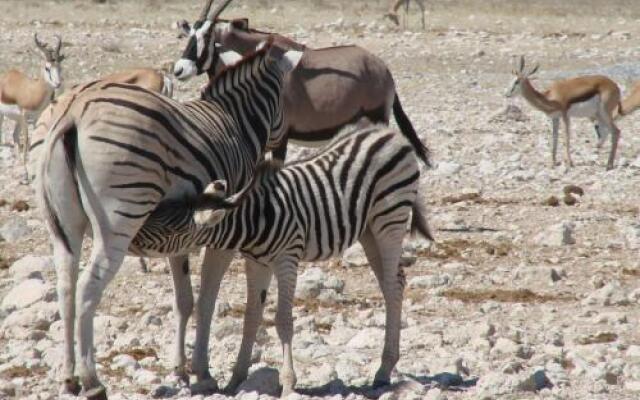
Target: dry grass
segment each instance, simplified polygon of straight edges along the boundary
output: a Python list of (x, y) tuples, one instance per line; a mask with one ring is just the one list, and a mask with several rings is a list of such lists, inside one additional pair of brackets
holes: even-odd
[(465, 239), (452, 239), (433, 243), (430, 247), (419, 252), (417, 256), (423, 257), (447, 260), (458, 260), (467, 259), (475, 255), (479, 257), (490, 255), (490, 256), (503, 257), (513, 253), (514, 248), (512, 244), (507, 242), (491, 243), (484, 241), (473, 241)]
[(618, 335), (612, 332), (602, 332), (595, 335), (591, 335), (583, 337), (576, 339), (576, 343), (583, 345), (597, 344), (614, 342), (618, 339)]
[(24, 200), (17, 200), (12, 203), (11, 208), (12, 211), (22, 212), (24, 211), (28, 211), (30, 208), (29, 204)]
[(480, 303), (488, 301), (492, 301), (508, 303), (542, 303), (556, 301), (565, 301), (572, 299), (566, 296), (558, 295), (539, 294), (527, 289), (516, 289), (512, 290), (508, 289), (482, 290), (467, 290), (454, 288), (444, 291), (442, 296), (449, 299), (458, 300), (467, 303)]
[(24, 378), (45, 375), (50, 368), (43, 366), (37, 366), (30, 368), (22, 366), (13, 366), (3, 371), (0, 374), (3, 378), (10, 380), (16, 378)]

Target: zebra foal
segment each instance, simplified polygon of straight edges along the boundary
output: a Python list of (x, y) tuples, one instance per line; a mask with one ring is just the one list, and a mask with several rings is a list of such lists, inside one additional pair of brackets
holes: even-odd
[[(205, 246), (216, 249), (240, 250), (247, 259), (248, 296), (242, 344), (228, 389), (233, 391), (247, 376), (251, 352), (255, 339), (272, 273), (278, 282), (276, 328), (283, 347), (284, 358), (280, 376), (284, 396), (293, 391), (296, 381), (292, 358), (291, 344), (293, 332), (292, 307), (296, 283), (297, 268), (299, 261), (317, 261), (339, 256), (356, 241), (360, 241), (383, 293), (386, 305), (385, 341), (381, 364), (376, 374), (374, 385), (381, 386), (389, 383), (391, 373), (399, 357), (400, 322), (404, 282), (404, 275), (399, 264), (407, 223), (411, 220), (412, 229), (431, 240), (431, 235), (417, 199), (420, 171), (417, 159), (418, 150), (402, 134), (383, 126), (347, 127), (326, 147), (310, 158), (289, 164), (279, 171), (265, 163), (256, 174), (256, 184), (237, 195), (238, 207), (227, 210), (216, 208), (221, 196), (221, 181), (210, 184), (203, 195), (197, 198), (174, 200), (161, 205), (151, 215), (148, 226), (161, 229), (165, 238), (162, 244), (150, 247), (145, 226), (131, 245), (140, 255), (155, 256), (168, 252), (181, 252)], [(201, 314), (212, 310), (216, 298), (210, 298), (208, 311), (198, 310), (197, 321), (210, 321), (212, 316)], [(220, 280), (229, 263), (217, 275)], [(193, 351), (206, 351), (206, 346)]]
[[(300, 52), (286, 52), (269, 41), (258, 51), (223, 71), (204, 89), (200, 100), (181, 103), (137, 86), (117, 83), (104, 84), (99, 88), (78, 93), (52, 125), (46, 140), (38, 185), (38, 196), (52, 240), (61, 318), (64, 324), (64, 359), (62, 392), (78, 394), (81, 384), (88, 399), (107, 399), (106, 390), (96, 375), (93, 346), (93, 318), (103, 292), (120, 267), (132, 241), (149, 216), (161, 201), (201, 193), (207, 184), (218, 179), (228, 180), (232, 193), (248, 184), (265, 149), (281, 141), (283, 113), (281, 103), (282, 82), (300, 59)], [(168, 254), (176, 285), (183, 292), (191, 293), (186, 254)], [(93, 240), (89, 264), (79, 279), (78, 263), (85, 232), (92, 232)], [(177, 298), (175, 308), (178, 315), (189, 315), (193, 306), (193, 298)], [(77, 313), (77, 345), (79, 353), (78, 380), (75, 376), (74, 325)], [(176, 364), (184, 365), (184, 354), (176, 349)], [(184, 342), (175, 344), (177, 349), (184, 346)], [(186, 323), (186, 318), (179, 318), (179, 323)]]

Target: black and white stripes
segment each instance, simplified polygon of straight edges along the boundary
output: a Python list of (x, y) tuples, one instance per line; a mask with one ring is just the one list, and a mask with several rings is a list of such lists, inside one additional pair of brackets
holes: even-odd
[[(198, 198), (171, 200), (159, 206), (149, 218), (150, 223), (143, 228), (133, 241), (131, 249), (135, 254), (157, 256), (167, 253), (184, 253), (204, 245), (217, 249), (238, 249), (252, 261), (246, 270), (249, 286), (267, 290), (270, 272), (265, 283), (257, 275), (265, 276), (264, 266), (275, 273), (278, 283), (278, 311), (276, 317), (276, 328), (283, 344), (284, 362), (280, 375), (284, 394), (290, 392), (295, 384), (291, 351), (292, 327), (291, 311), (298, 262), (320, 260), (339, 255), (356, 241), (361, 242), (384, 294), (387, 314), (385, 345), (380, 368), (376, 376), (376, 385), (387, 384), (392, 370), (399, 357), (399, 333), (404, 276), (398, 263), (408, 223), (424, 237), (432, 239), (417, 200), (420, 171), (415, 147), (401, 134), (382, 126), (372, 126), (364, 128), (348, 127), (325, 148), (309, 159), (292, 163), (279, 170), (264, 165), (257, 175), (257, 182), (239, 201), (239, 206), (225, 211), (202, 206), (210, 201), (216, 206), (220, 197), (217, 189)], [(231, 389), (245, 378), (262, 305), (248, 301), (243, 343), (231, 383)], [(195, 340), (199, 353), (207, 349), (208, 327), (198, 327), (207, 331)], [(193, 217), (195, 210), (199, 221), (210, 219), (213, 226), (195, 224)], [(202, 303), (214, 303), (215, 298), (203, 298)], [(198, 319), (210, 321), (210, 315), (199, 315)], [(250, 293), (249, 299), (258, 298), (262, 294)], [(219, 286), (219, 281), (208, 285)], [(223, 272), (216, 271), (220, 279)], [(254, 268), (255, 263), (263, 266)]]
[[(199, 195), (209, 182), (222, 179), (228, 182), (230, 191), (238, 191), (251, 181), (256, 165), (267, 147), (279, 143), (281, 134), (278, 130), (282, 120), (281, 89), (285, 75), (295, 67), (301, 56), (299, 52), (285, 52), (268, 42), (260, 50), (221, 72), (217, 80), (206, 88), (201, 99), (182, 104), (137, 86), (110, 82), (87, 85), (87, 90), (79, 90), (52, 126), (46, 142), (38, 194), (52, 237), (66, 344), (64, 377), (68, 392), (73, 390), (75, 359), (73, 348), (74, 317), (77, 308), (79, 321), (80, 378), (85, 389), (104, 391), (94, 370), (92, 319), (105, 287), (117, 272), (133, 238), (159, 203), (168, 199)], [(78, 308), (75, 301), (79, 256), (85, 231), (93, 233), (91, 259), (78, 284)]]

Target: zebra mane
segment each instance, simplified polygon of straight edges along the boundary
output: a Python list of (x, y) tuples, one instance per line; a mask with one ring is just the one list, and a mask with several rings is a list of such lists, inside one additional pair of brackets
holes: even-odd
[(231, 73), (242, 65), (253, 62), (257, 58), (264, 56), (273, 46), (274, 42), (274, 38), (272, 34), (263, 45), (253, 51), (242, 56), (242, 58), (235, 63), (224, 67), (212, 78), (211, 78), (202, 91), (202, 96), (210, 95), (215, 87), (224, 83), (224, 78), (227, 74)]

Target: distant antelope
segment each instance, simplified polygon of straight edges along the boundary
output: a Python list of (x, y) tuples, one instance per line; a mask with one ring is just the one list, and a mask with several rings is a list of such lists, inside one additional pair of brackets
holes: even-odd
[[(0, 139), (2, 135), (1, 129), (4, 117), (14, 120), (16, 124), (13, 134), (14, 145), (23, 158), (23, 162), (26, 166), (29, 141), (27, 130), (27, 123), (29, 119), (36, 120), (42, 111), (52, 101), (56, 89), (60, 88), (62, 83), (61, 70), (61, 63), (65, 58), (60, 53), (62, 45), (61, 38), (56, 35), (56, 44), (52, 49), (45, 43), (40, 42), (36, 33), (33, 38), (37, 48), (43, 56), (43, 78), (32, 79), (16, 69), (11, 69), (0, 76)], [(22, 133), (22, 144), (21, 146), (20, 133)]]
[[(384, 16), (388, 18), (399, 27), (400, 23), (398, 12), (399, 8), (404, 5), (405, 14), (404, 24), (406, 28), (409, 12), (409, 6), (412, 0), (390, 0), (390, 5), (388, 11)], [(420, 8), (421, 16), (422, 29), (424, 30), (426, 28), (425, 17), (425, 7), (424, 0), (413, 0), (418, 6)]]
[(181, 59), (175, 63), (174, 74), (177, 79), (184, 80), (205, 72), (212, 76), (220, 69), (219, 54), (229, 50), (242, 54), (254, 48), (260, 42), (273, 35), (277, 44), (285, 49), (303, 51), (304, 55), (299, 65), (286, 82), (284, 98), (286, 136), (278, 148), (272, 149), (274, 158), (284, 162), (288, 140), (300, 145), (317, 147), (327, 143), (345, 126), (365, 117), (375, 123), (388, 124), (392, 112), (402, 133), (419, 149), (418, 155), (424, 162), (428, 160), (426, 149), (418, 137), (400, 102), (392, 75), (385, 63), (378, 57), (358, 46), (343, 46), (318, 49), (311, 49), (282, 35), (263, 32), (249, 28), (247, 18), (228, 21), (217, 19), (232, 0), (225, 0), (219, 3), (215, 13), (208, 12), (213, 1), (209, 0), (199, 18), (192, 26), (184, 20), (177, 24), (189, 39)]
[(537, 91), (531, 84), (530, 79), (538, 70), (539, 64), (529, 71), (525, 71), (525, 61), (523, 55), (520, 59), (519, 69), (511, 71), (515, 76), (506, 93), (507, 98), (517, 94), (522, 95), (529, 104), (548, 115), (552, 122), (552, 165), (556, 166), (556, 159), (559, 124), (561, 118), (565, 126), (565, 162), (567, 167), (573, 167), (570, 152), (570, 117), (588, 118), (597, 122), (598, 126), (605, 128), (604, 134), (601, 135), (597, 145), (598, 149), (603, 145), (608, 133), (612, 134), (612, 143), (607, 166), (608, 170), (613, 168), (620, 132), (614, 122), (614, 115), (616, 111), (620, 113), (624, 112), (620, 102), (620, 90), (616, 83), (604, 76), (594, 75), (556, 81), (544, 92)]

